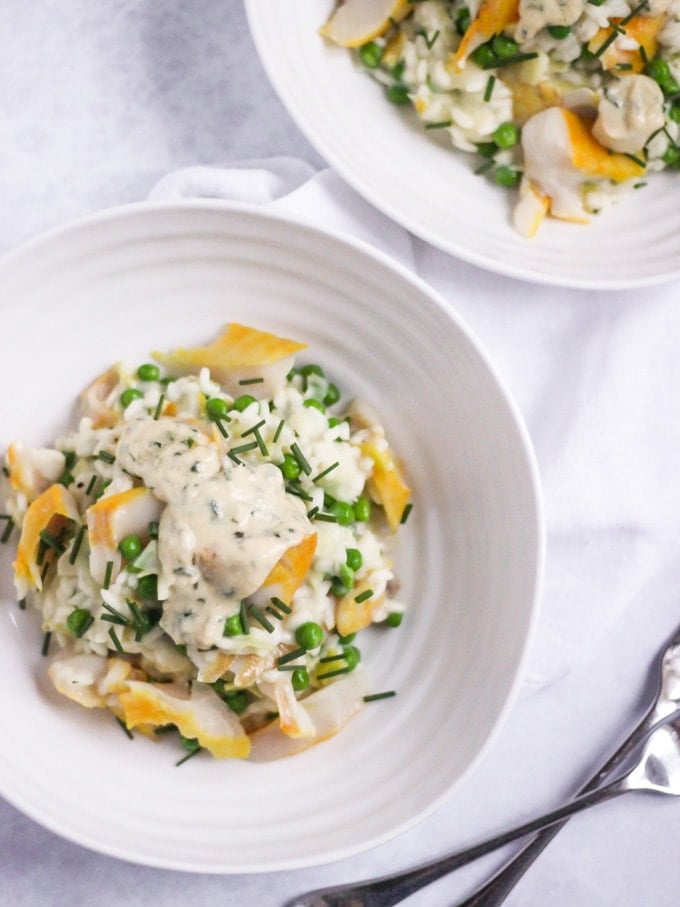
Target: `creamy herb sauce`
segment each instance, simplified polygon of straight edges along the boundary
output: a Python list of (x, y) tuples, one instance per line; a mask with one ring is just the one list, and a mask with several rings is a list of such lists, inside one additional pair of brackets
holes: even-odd
[(285, 492), (281, 473), (274, 464), (236, 465), (221, 461), (217, 448), (197, 429), (169, 418), (135, 420), (127, 425), (119, 443), (118, 465), (141, 480), (166, 506), (160, 520), (158, 546), (161, 569), (159, 587), (167, 590), (161, 625), (176, 642), (204, 648), (220, 643), (225, 619), (239, 607), (241, 600), (257, 590), (285, 551), (312, 531), (303, 503)]

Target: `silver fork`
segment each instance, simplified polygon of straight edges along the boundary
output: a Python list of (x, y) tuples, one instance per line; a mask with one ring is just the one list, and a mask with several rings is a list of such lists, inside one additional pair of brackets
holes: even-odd
[[(519, 837), (548, 826), (499, 873), (458, 907), (491, 907), (501, 903), (521, 876), (571, 814), (603, 800), (632, 789), (660, 790), (658, 772), (665, 758), (673, 758), (673, 745), (677, 742), (677, 775), (673, 774), (674, 789), (660, 791), (680, 795), (680, 726), (671, 726), (671, 720), (680, 716), (680, 627), (679, 626), (654, 660), (653, 676), (655, 685), (654, 697), (644, 716), (616, 752), (583, 788), (579, 796), (564, 807), (464, 851), (404, 872), (362, 883), (343, 885), (312, 892), (289, 901), (287, 907), (390, 907), (449, 872)], [(632, 771), (612, 783), (599, 787), (605, 780), (611, 778), (646, 739), (648, 743)], [(650, 772), (645, 782), (644, 771)]]

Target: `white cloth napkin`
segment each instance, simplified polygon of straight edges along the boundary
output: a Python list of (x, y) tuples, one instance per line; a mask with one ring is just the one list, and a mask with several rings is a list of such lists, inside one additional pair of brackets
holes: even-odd
[(544, 494), (547, 535), (547, 561), (540, 621), (524, 680), (524, 692), (556, 681), (600, 646), (613, 622), (641, 611), (663, 626), (663, 609), (673, 608), (680, 579), (680, 428), (676, 388), (680, 388), (680, 309), (677, 284), (656, 290), (651, 303), (642, 291), (623, 293), (585, 293), (503, 281), (508, 292), (499, 292), (499, 280), (419, 241), (360, 198), (331, 170), (316, 172), (301, 161), (278, 158), (223, 167), (191, 167), (168, 174), (150, 193), (153, 201), (198, 197), (222, 198), (255, 203), (335, 232), (364, 240), (418, 273), (464, 316), (487, 349), (523, 413), (537, 453)]

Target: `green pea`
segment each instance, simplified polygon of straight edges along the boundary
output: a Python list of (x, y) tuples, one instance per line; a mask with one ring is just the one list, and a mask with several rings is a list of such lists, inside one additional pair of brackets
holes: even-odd
[(318, 410), (323, 413), (325, 413), (325, 407), (323, 403), (313, 398), (308, 398), (303, 401), (303, 406), (310, 408), (314, 408)]
[(359, 47), (359, 56), (364, 66), (370, 69), (376, 69), (380, 64), (384, 52), (384, 48), (374, 42), (369, 42)]
[(138, 582), (137, 591), (140, 598), (144, 600), (158, 600), (158, 592), (157, 585), (158, 577), (154, 574), (149, 574), (140, 578)]
[(297, 691), (303, 691), (309, 687), (310, 679), (309, 674), (306, 668), (297, 668), (292, 672), (292, 676), (291, 678), (293, 689)]
[(339, 419), (336, 417), (329, 417), (328, 422), (328, 426), (329, 428), (333, 428), (339, 425), (340, 425), (343, 420)]
[(518, 44), (513, 39), (501, 34), (495, 36), (491, 42), (491, 48), (496, 57), (503, 59), (509, 58), (515, 55), (519, 50)]
[(494, 178), (497, 184), (505, 188), (516, 188), (519, 184), (521, 180), (521, 173), (513, 168), (506, 166), (499, 166), (494, 173)]
[(235, 399), (231, 407), (239, 412), (243, 412), (248, 406), (255, 402), (256, 402), (256, 398), (248, 394), (244, 394)]
[(335, 500), (332, 503), (328, 511), (335, 516), (337, 523), (344, 526), (352, 524), (355, 520), (355, 515), (353, 506), (346, 502)]
[(346, 585), (337, 577), (333, 577), (331, 581), (331, 585), (330, 589), (331, 593), (339, 598), (342, 598), (349, 593), (350, 587)]
[(135, 560), (141, 553), (143, 548), (139, 535), (132, 534), (123, 538), (119, 543), (118, 548), (120, 552), (126, 560), (131, 561)]
[(361, 654), (358, 648), (352, 645), (343, 647), (343, 654), (346, 665), (350, 671), (355, 669), (361, 659)]
[(470, 54), (470, 58), (481, 68), (493, 68), (498, 58), (490, 44), (483, 44), (478, 47)]
[(299, 477), (301, 473), (301, 468), (295, 457), (291, 454), (288, 453), (284, 455), (284, 461), (278, 465), (283, 475), (286, 480), (293, 480)]
[(676, 102), (669, 108), (668, 116), (671, 121), (676, 123), (680, 123), (680, 104)]
[(360, 496), (353, 506), (354, 513), (354, 517), (357, 522), (366, 522), (370, 519), (371, 513), (371, 504), (370, 499), (364, 496)]
[(547, 27), (547, 31), (550, 36), (557, 40), (563, 40), (571, 34), (571, 26), (567, 25), (551, 25)]
[(338, 634), (338, 640), (340, 644), (346, 645), (354, 641), (356, 637), (357, 633), (351, 633), (344, 636)]
[(517, 145), (520, 135), (520, 129), (514, 122), (510, 121), (501, 124), (493, 133), (493, 138), (496, 145), (501, 149), (508, 149)]
[(647, 75), (657, 82), (665, 95), (669, 95), (674, 94), (680, 91), (680, 86), (674, 77), (667, 61), (657, 57), (648, 63), (645, 71)]
[(323, 368), (317, 364), (308, 364), (300, 368), (300, 374), (305, 378), (311, 375), (315, 375), (324, 379), (325, 375)]
[(672, 145), (670, 145), (666, 150), (662, 156), (663, 162), (668, 166), (676, 167), (680, 162), (680, 147)]
[(120, 401), (123, 408), (127, 408), (134, 400), (142, 398), (143, 394), (138, 390), (134, 388), (128, 388), (123, 391), (120, 397)]
[(244, 631), (239, 612), (227, 618), (224, 625), (223, 636), (233, 636), (242, 635)]
[(394, 628), (398, 627), (402, 624), (403, 617), (402, 613), (398, 612), (393, 612), (388, 615), (386, 620), (386, 624), (390, 627)]
[(353, 587), (355, 579), (354, 576), (354, 571), (346, 562), (338, 569), (337, 579), (345, 586), (349, 589)]
[(337, 403), (341, 397), (341, 393), (338, 387), (333, 383), (329, 383), (326, 394), (323, 400), (324, 405), (328, 407)]
[(295, 637), (298, 645), (307, 650), (318, 648), (324, 640), (324, 634), (323, 630), (319, 624), (311, 620), (300, 625), (295, 632)]
[(137, 370), (137, 376), (140, 380), (149, 382), (154, 381), (158, 381), (160, 378), (160, 369), (155, 364), (149, 363), (143, 363)]
[(458, 11), (454, 21), (455, 26), (458, 33), (461, 37), (467, 30), (471, 23), (471, 17), (470, 10), (466, 7), (461, 7)]
[(228, 404), (224, 399), (217, 397), (210, 397), (206, 402), (206, 412), (209, 418), (213, 420), (217, 420), (224, 419), (227, 415), (229, 408)]
[(237, 714), (241, 714), (247, 707), (249, 703), (249, 693), (245, 690), (228, 691), (224, 695), (224, 699), (229, 707)]
[(408, 90), (404, 85), (397, 84), (387, 88), (386, 93), (387, 99), (392, 103), (396, 105), (403, 105), (408, 104), (410, 100)]
[(346, 551), (346, 563), (349, 568), (355, 572), (361, 568), (363, 564), (363, 558), (360, 550), (355, 548), (348, 548)]
[(79, 608), (70, 613), (66, 620), (66, 625), (70, 633), (80, 638), (92, 624), (94, 620), (89, 610), (84, 608)]

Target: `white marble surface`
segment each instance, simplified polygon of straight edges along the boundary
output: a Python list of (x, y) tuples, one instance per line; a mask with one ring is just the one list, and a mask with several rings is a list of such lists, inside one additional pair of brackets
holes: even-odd
[[(385, 846), (337, 865), (265, 876), (226, 877), (182, 874), (123, 863), (59, 839), (0, 800), (0, 903), (16, 907), (67, 905), (173, 907), (181, 903), (276, 907), (306, 888), (388, 872), (476, 840), (556, 804), (575, 789), (635, 718), (652, 652), (680, 618), (680, 568), (675, 554), (680, 540), (677, 407), (677, 341), (680, 336), (678, 285), (630, 294), (588, 294), (521, 285), (436, 256), (418, 242), (414, 247), (433, 284), (459, 308), (485, 345), (517, 398), (535, 442), (546, 494), (548, 555), (542, 617), (525, 686), (496, 742), (463, 787), (423, 824)], [(239, 0), (30, 0), (5, 0), (0, 9), (0, 252), (64, 220), (110, 205), (144, 198), (164, 173), (190, 164), (217, 164), (284, 154), (324, 167), (278, 102), (256, 57)], [(637, 795), (605, 805), (571, 821), (505, 902), (513, 907), (675, 907), (680, 901), (680, 807), (672, 801)], [(499, 856), (442, 881), (407, 902), (415, 907), (450, 907), (500, 860)], [(563, 360), (587, 373), (562, 409), (554, 409), (557, 388), (539, 386), (547, 363)], [(629, 368), (608, 373), (603, 365), (614, 352)], [(553, 681), (533, 689), (532, 675)]]

